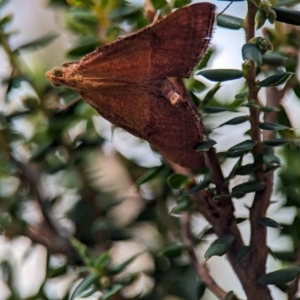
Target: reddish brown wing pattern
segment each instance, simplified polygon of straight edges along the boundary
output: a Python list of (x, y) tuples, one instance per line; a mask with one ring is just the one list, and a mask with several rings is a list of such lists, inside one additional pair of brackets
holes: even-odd
[(111, 44), (100, 48), (83, 58), (79, 63), (78, 70), (80, 75), (89, 77), (108, 78), (112, 80), (128, 82), (143, 83), (149, 82), (168, 77), (189, 77), (192, 70), (204, 53), (209, 44), (213, 29), (215, 6), (209, 3), (199, 3), (181, 8), (156, 23)]
[[(193, 68), (205, 52), (211, 37), (214, 19), (215, 6), (209, 3), (199, 3), (179, 9), (162, 20), (112, 44), (101, 48), (86, 56), (79, 62), (65, 64), (63, 69), (55, 69), (45, 75), (55, 84), (68, 86), (81, 93), (82, 97), (91, 105), (105, 118), (135, 135), (148, 141), (170, 160), (188, 168), (195, 169), (203, 167), (203, 154), (195, 151), (197, 144), (203, 140), (203, 126), (191, 104), (184, 102), (176, 107), (172, 106), (169, 100), (163, 97), (162, 87), (168, 77), (188, 77)], [(169, 92), (177, 94), (171, 85)]]
[(197, 121), (191, 109), (185, 105), (178, 108), (172, 106), (167, 99), (148, 92), (137, 92), (130, 89), (121, 94), (120, 91), (110, 91), (104, 94), (96, 91), (82, 91), (80, 95), (105, 118), (115, 124), (123, 128), (134, 135), (150, 142), (159, 152), (172, 161), (188, 168), (197, 169), (203, 166), (203, 156), (196, 152), (195, 148), (202, 139), (202, 135), (199, 131), (195, 123)]

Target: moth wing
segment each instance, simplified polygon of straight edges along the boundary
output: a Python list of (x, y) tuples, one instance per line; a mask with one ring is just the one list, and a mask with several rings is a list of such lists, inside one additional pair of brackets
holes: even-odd
[(197, 3), (177, 10), (154, 24), (126, 37), (116, 41), (109, 45), (100, 48), (84, 57), (79, 63), (78, 70), (81, 75), (88, 77), (107, 78), (120, 81), (131, 82), (138, 82), (143, 83), (167, 77), (188, 77), (196, 64), (205, 52), (209, 44), (212, 33), (215, 14), (215, 5), (208, 3)]
[(103, 117), (132, 134), (149, 142), (164, 156), (170, 160), (181, 165), (181, 166), (193, 169), (197, 169), (203, 167), (204, 161), (203, 154), (195, 151), (196, 146), (202, 141), (203, 132), (199, 128), (195, 115), (191, 108), (187, 106), (173, 107), (167, 99), (146, 91), (126, 90), (122, 89), (108, 90), (100, 93), (96, 91), (81, 91), (81, 96), (103, 116)]

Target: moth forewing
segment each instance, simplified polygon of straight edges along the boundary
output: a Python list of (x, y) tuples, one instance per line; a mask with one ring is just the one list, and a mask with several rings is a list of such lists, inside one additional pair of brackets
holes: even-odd
[(156, 23), (128, 36), (118, 40), (111, 44), (100, 48), (84, 57), (79, 62), (65, 63), (62, 68), (56, 68), (46, 74), (47, 78), (56, 86), (65, 85), (80, 93), (84, 100), (92, 106), (106, 119), (133, 134), (150, 142), (168, 159), (185, 167), (195, 169), (202, 167), (204, 163), (203, 155), (196, 152), (195, 148), (203, 139), (203, 126), (200, 118), (193, 106), (182, 97), (173, 83), (167, 77), (188, 77), (208, 47), (212, 33), (215, 16), (215, 5), (208, 3), (197, 3), (177, 10)]

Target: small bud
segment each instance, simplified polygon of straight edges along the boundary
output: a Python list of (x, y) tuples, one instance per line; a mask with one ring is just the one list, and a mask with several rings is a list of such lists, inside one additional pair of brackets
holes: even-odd
[(276, 16), (277, 18), (276, 12), (271, 8), (269, 8), (268, 11), (268, 19), (271, 24), (275, 24), (274, 23), (276, 20)]
[(267, 19), (267, 16), (265, 8), (261, 8), (257, 10), (255, 17), (255, 26), (256, 30), (260, 29), (264, 24)]

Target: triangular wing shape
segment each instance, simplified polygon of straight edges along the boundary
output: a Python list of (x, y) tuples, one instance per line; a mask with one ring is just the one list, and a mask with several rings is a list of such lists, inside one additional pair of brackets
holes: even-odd
[(206, 50), (209, 44), (211, 38), (215, 16), (215, 5), (208, 3), (199, 3), (181, 8), (164, 18), (154, 24), (124, 38), (122, 38), (109, 45), (100, 48), (85, 57), (79, 62), (78, 67), (79, 74), (85, 77), (109, 78), (111, 80), (140, 83), (144, 83), (167, 77), (189, 77), (192, 70)]
[(133, 88), (109, 90), (106, 93), (94, 91), (81, 91), (81, 94), (85, 101), (95, 108), (103, 117), (134, 135), (148, 141), (162, 154), (168, 159), (185, 167), (192, 169), (197, 169), (203, 167), (204, 162), (203, 153), (196, 152), (195, 148), (202, 140), (203, 135), (202, 126), (197, 119), (195, 113), (189, 105), (183, 105), (179, 107), (172, 106), (168, 100), (153, 93), (142, 91), (137, 91)]

